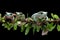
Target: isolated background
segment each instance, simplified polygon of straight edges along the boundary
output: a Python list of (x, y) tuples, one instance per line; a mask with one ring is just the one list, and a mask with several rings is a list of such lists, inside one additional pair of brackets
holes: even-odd
[[(49, 0), (48, 1), (44, 1), (44, 0), (43, 1), (35, 1), (35, 0), (32, 1), (32, 0), (29, 1), (29, 0), (22, 0), (22, 1), (19, 1), (19, 0), (2, 0), (2, 1), (0, 1), (0, 11), (4, 15), (7, 10), (8, 12), (16, 12), (16, 11), (19, 11), (20, 12), (20, 11), (23, 12), (26, 15), (27, 13), (29, 13), (29, 18), (34, 13), (38, 12), (38, 11), (47, 11), (48, 12), (48, 15), (50, 17), (50, 13), (58, 14), (60, 16), (60, 4), (59, 1), (55, 1), (55, 0), (54, 1), (49, 1)], [(19, 39), (19, 40), (49, 40), (49, 39), (52, 40), (52, 39), (57, 39), (57, 40), (60, 39), (59, 37), (60, 37), (60, 32), (57, 32), (57, 29), (55, 29), (53, 31), (48, 33), (48, 35), (47, 36), (41, 36), (41, 31), (39, 33), (36, 33), (34, 35), (32, 34), (32, 30), (30, 30), (29, 34), (27, 36), (24, 35), (24, 32), (22, 33), (20, 31), (19, 27), (17, 31), (13, 31), (13, 30), (8, 31), (7, 29), (4, 29), (4, 27), (0, 26), (0, 39), (2, 39), (2, 40), (5, 39), (6, 40), (8, 38), (8, 40), (10, 39), (13, 39), (14, 40), (14, 39), (17, 39), (18, 40)], [(59, 36), (59, 37), (58, 36)]]

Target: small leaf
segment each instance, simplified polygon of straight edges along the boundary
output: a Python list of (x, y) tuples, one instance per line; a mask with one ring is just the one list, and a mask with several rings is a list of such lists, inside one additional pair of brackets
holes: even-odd
[(5, 24), (2, 24), (2, 26), (5, 26)]
[(7, 21), (7, 26), (8, 24), (7, 28), (9, 31), (12, 27), (12, 24), (8, 22)]
[(10, 28), (6, 28), (9, 30), (10, 30)]
[(57, 25), (57, 30), (60, 31), (60, 25)]
[(53, 13), (51, 13), (52, 18), (57, 19), (59, 19), (59, 16), (56, 14), (53, 15)]
[(55, 25), (51, 27), (49, 31), (51, 31), (57, 26)]
[(21, 31), (22, 33), (25, 29), (25, 25), (22, 25), (21, 27)]
[(17, 18), (15, 18), (14, 21), (17, 22)]
[(5, 22), (4, 27), (7, 28), (7, 24)]
[(59, 16), (55, 14), (54, 17), (54, 18), (59, 19)]
[(25, 27), (28, 27), (29, 24), (26, 24)]
[(29, 33), (30, 29), (30, 27), (27, 27), (25, 31), (25, 35), (27, 35)]
[(5, 23), (4, 23), (1, 25), (5, 27), (3, 28), (7, 28), (7, 24)]
[(37, 26), (36, 29), (37, 33), (38, 31), (39, 33), (41, 26)]
[(27, 28), (28, 24), (27, 27), (25, 24), (27, 23), (23, 22), (21, 24), (21, 31), (22, 33), (25, 29), (25, 25)]
[(25, 31), (25, 35), (27, 35), (29, 32), (31, 28), (31, 24), (28, 23), (28, 24)]
[(1, 20), (3, 22), (5, 22), (5, 17), (2, 17)]
[(35, 33), (36, 27), (33, 27), (33, 35)]
[(53, 17), (53, 13), (51, 13), (52, 18)]
[(4, 26), (4, 28), (7, 28), (7, 26)]
[(1, 25), (4, 26), (6, 28), (8, 29), (6, 30), (10, 30), (10, 26), (9, 22), (5, 23)]
[(47, 27), (49, 31), (52, 31), (55, 27), (57, 25), (53, 25), (53, 23), (47, 23)]
[(16, 22), (13, 26), (13, 29), (16, 30), (17, 30), (17, 24)]
[(5, 22), (5, 20), (2, 20), (2, 22)]
[(36, 29), (36, 24), (32, 24), (33, 30), (33, 35), (35, 33)]

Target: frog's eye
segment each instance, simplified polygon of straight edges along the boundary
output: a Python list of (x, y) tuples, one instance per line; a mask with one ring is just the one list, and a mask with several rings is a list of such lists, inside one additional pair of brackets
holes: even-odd
[(22, 13), (19, 14), (22, 15)]
[(42, 12), (41, 14), (43, 14)]
[(9, 14), (12, 15), (12, 14), (13, 13)]

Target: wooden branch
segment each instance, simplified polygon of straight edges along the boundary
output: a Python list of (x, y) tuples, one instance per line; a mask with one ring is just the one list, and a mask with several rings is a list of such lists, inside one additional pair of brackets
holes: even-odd
[[(58, 19), (48, 20), (48, 21), (36, 22), (31, 20), (27, 21), (29, 20), (26, 18), (23, 20), (21, 20), (21, 22), (32, 23), (39, 25), (42, 25), (47, 23), (48, 22), (52, 22), (57, 24), (60, 23), (60, 18)], [(18, 18), (18, 17), (15, 13), (10, 17), (9, 18), (12, 20), (12, 17), (16, 16), (14, 17)], [(6, 21), (6, 18), (8, 19), (8, 17), (7, 17), (5, 17), (5, 19)], [(13, 22), (14, 24), (14, 19)]]
[(53, 20), (44, 21), (40, 22), (36, 22), (31, 20), (29, 21), (25, 20), (21, 22), (31, 23), (34, 23), (38, 25), (42, 25), (47, 23), (48, 22), (52, 22), (56, 24), (60, 23), (60, 17), (59, 19)]

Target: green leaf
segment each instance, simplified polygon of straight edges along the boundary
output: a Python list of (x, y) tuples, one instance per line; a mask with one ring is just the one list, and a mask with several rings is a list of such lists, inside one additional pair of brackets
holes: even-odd
[(35, 25), (37, 24), (32, 24), (33, 30), (33, 35), (35, 33), (36, 27)]
[(5, 23), (4, 23), (1, 25), (5, 27), (3, 28), (7, 28), (7, 24)]
[(59, 16), (55, 14), (54, 17), (54, 18), (59, 19)]
[(33, 35), (35, 33), (36, 27), (34, 25), (33, 30)]
[(5, 18), (3, 16), (1, 19), (2, 22), (5, 22)]
[(53, 25), (53, 23), (47, 23), (47, 27), (49, 31), (52, 31), (55, 27), (57, 25)]
[(14, 21), (17, 22), (17, 18), (15, 18)]
[(5, 26), (4, 22), (2, 25), (3, 26)]
[(36, 26), (36, 31), (39, 32), (41, 27), (42, 26)]
[(28, 27), (29, 24), (26, 24), (25, 27)]
[(2, 22), (5, 22), (5, 20), (2, 20)]
[(57, 30), (60, 31), (60, 25), (57, 25)]
[(30, 27), (27, 27), (25, 31), (25, 35), (27, 35), (29, 33), (30, 29)]
[(50, 31), (51, 31), (57, 26), (55, 25), (53, 26), (51, 26), (49, 30)]
[(21, 27), (21, 31), (22, 33), (25, 29), (25, 25), (22, 25)]
[(35, 32), (35, 28), (33, 28), (33, 35)]
[(8, 25), (7, 29), (10, 30), (12, 28), (12, 24), (8, 22), (8, 24), (6, 25)]
[(7, 29), (9, 30), (12, 29), (8, 27)]
[(21, 31), (22, 33), (25, 29), (25, 25), (27, 27), (25, 24), (27, 23), (23, 22), (21, 24)]
[[(7, 28), (7, 23), (4, 23), (4, 28)], [(2, 26), (3, 26), (3, 25), (2, 24)]]
[(10, 30), (11, 28), (11, 24), (8, 22), (4, 23), (1, 25), (5, 27), (6, 28), (8, 29), (6, 30)]
[(36, 24), (32, 24), (33, 30), (33, 34), (34, 34), (37, 28), (35, 27), (37, 27)]
[(15, 23), (13, 26), (13, 29), (16, 30), (17, 30), (17, 25), (19, 24)]
[(29, 22), (27, 26), (26, 27), (25, 34), (26, 36), (29, 32), (31, 28), (31, 24)]
[(51, 16), (54, 17), (53, 13), (51, 13)]
[(57, 19), (59, 19), (59, 16), (56, 14), (53, 15), (53, 13), (51, 13), (52, 18)]

